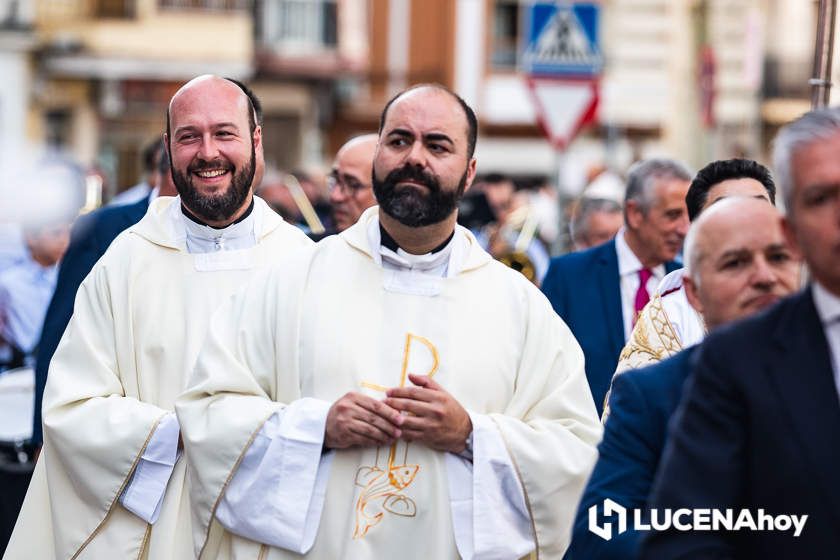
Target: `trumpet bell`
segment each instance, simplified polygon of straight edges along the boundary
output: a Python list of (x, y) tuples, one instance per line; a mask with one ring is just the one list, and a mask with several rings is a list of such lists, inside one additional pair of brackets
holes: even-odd
[(532, 283), (537, 284), (536, 273), (536, 269), (533, 262), (526, 253), (519, 251), (511, 251), (497, 257), (497, 260), (509, 267), (521, 273)]

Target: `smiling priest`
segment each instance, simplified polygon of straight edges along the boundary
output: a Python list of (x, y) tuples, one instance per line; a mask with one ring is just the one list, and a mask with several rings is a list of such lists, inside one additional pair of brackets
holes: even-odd
[(419, 85), (399, 94), (384, 107), (373, 170), (373, 188), (380, 206), (367, 210), (353, 227), (283, 261), (282, 267), (260, 275), (216, 312), (188, 390), (177, 402), (189, 462), (196, 546), (202, 558), (316, 558), (320, 559), (449, 558), (519, 558), (536, 550), (541, 558), (562, 558), (581, 491), (596, 458), (600, 427), (586, 381), (581, 348), (539, 291), (520, 274), (491, 259), (468, 231), (456, 225), (456, 204), (475, 176), (476, 116), (463, 100), (440, 85)]
[(250, 98), (233, 82), (210, 75), (191, 80), (176, 93), (169, 105), (166, 140), (173, 178), (180, 196), (156, 198), (141, 221), (119, 235), (82, 284), (75, 301), (74, 314), (52, 360), (43, 404), (44, 446), (6, 557), (10, 559), (125, 558), (181, 559), (193, 557), (190, 511), (184, 484), (186, 468), (179, 447), (179, 425), (174, 412), (174, 400), (182, 392), (215, 307), (255, 272), (283, 253), (310, 243), (297, 229), (283, 222), (264, 202), (252, 196), (252, 183), (262, 158), (261, 133)]

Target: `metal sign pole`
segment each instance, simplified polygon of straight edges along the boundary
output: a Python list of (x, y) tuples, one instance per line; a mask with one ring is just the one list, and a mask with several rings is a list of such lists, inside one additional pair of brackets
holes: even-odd
[(830, 97), (833, 48), (837, 0), (820, 0), (812, 78), (808, 81), (812, 88), (812, 94), (811, 98), (812, 110), (828, 106)]

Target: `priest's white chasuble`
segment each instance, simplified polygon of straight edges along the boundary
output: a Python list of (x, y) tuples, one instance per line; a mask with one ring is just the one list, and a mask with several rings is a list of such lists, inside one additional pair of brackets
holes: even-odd
[[(144, 219), (118, 236), (79, 288), (72, 318), (52, 360), (44, 400), (44, 446), (5, 558), (35, 560), (81, 558), (110, 559), (177, 559), (194, 557), (189, 503), (185, 483), (186, 472), (184, 456), (179, 456), (169, 479), (153, 525), (128, 510), (119, 501), (125, 489), (132, 484), (132, 476), (158, 426), (173, 413), (175, 398), (181, 393), (205, 335), (212, 311), (256, 272), (285, 253), (312, 243), (296, 228), (287, 224), (257, 197), (248, 224), (234, 226), (203, 240), (199, 225), (185, 222), (178, 198), (162, 197), (153, 201)], [(187, 247), (209, 242), (210, 246), (228, 244), (249, 248), (192, 254)]]
[[(203, 558), (284, 558), (351, 559), (497, 557), (507, 544), (498, 538), (524, 526), (526, 541), (518, 556), (536, 550), (540, 558), (561, 558), (567, 545), (580, 494), (596, 458), (600, 427), (584, 374), (583, 357), (578, 344), (541, 293), (522, 276), (491, 259), (467, 230), (457, 227), (446, 262), (406, 267), (392, 266), (400, 257), (378, 246), (378, 208), (367, 210), (356, 225), (284, 260), (280, 268), (261, 275), (216, 312), (189, 389), (176, 404), (190, 464), (197, 550)], [(472, 459), (402, 440), (388, 446), (321, 451), (328, 406), (352, 390), (382, 399), (387, 388), (409, 385), (408, 373), (430, 375), (466, 409), (474, 421)], [(283, 449), (271, 461), (267, 459), (281, 440)]]

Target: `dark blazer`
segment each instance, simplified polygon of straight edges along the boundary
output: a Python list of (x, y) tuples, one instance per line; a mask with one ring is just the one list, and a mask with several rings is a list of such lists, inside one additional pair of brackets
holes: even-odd
[(809, 288), (756, 316), (713, 332), (699, 349), (697, 364), (675, 416), (652, 493), (652, 508), (749, 508), (756, 516), (758, 507), (771, 515), (809, 515), (802, 535), (795, 539), (792, 531), (752, 532), (672, 531), (648, 533), (643, 541), (641, 557), (650, 559), (709, 558), (837, 559), (840, 551), (840, 401), (834, 380), (828, 345)]
[(606, 541), (588, 530), (588, 509), (595, 504), (600, 514), (604, 500), (609, 498), (628, 509), (646, 509), (655, 473), (659, 465), (667, 433), (667, 425), (679, 403), (684, 383), (691, 370), (697, 346), (693, 346), (657, 364), (637, 370), (628, 371), (615, 377), (610, 395), (610, 412), (599, 448), (599, 458), (585, 490), (577, 515), (567, 559), (606, 559), (629, 560), (637, 557), (641, 534), (629, 527), (627, 531)]
[[(584, 352), (586, 374), (598, 412), (602, 413), (604, 399), (617, 365), (620, 352), (625, 343), (617, 253), (614, 239), (604, 244), (579, 252), (553, 258), (541, 288), (558, 314), (568, 325)], [(681, 265), (675, 262), (667, 262), (666, 273), (678, 269)]]
[(72, 229), (69, 247), (60, 264), (55, 291), (46, 314), (39, 345), (35, 371), (35, 404), (33, 434), (33, 443), (38, 444), (42, 443), (41, 410), (41, 403), (50, 361), (72, 315), (76, 293), (81, 283), (118, 234), (140, 220), (144, 216), (149, 204), (149, 197), (133, 204), (118, 206), (108, 206), (78, 218)]

